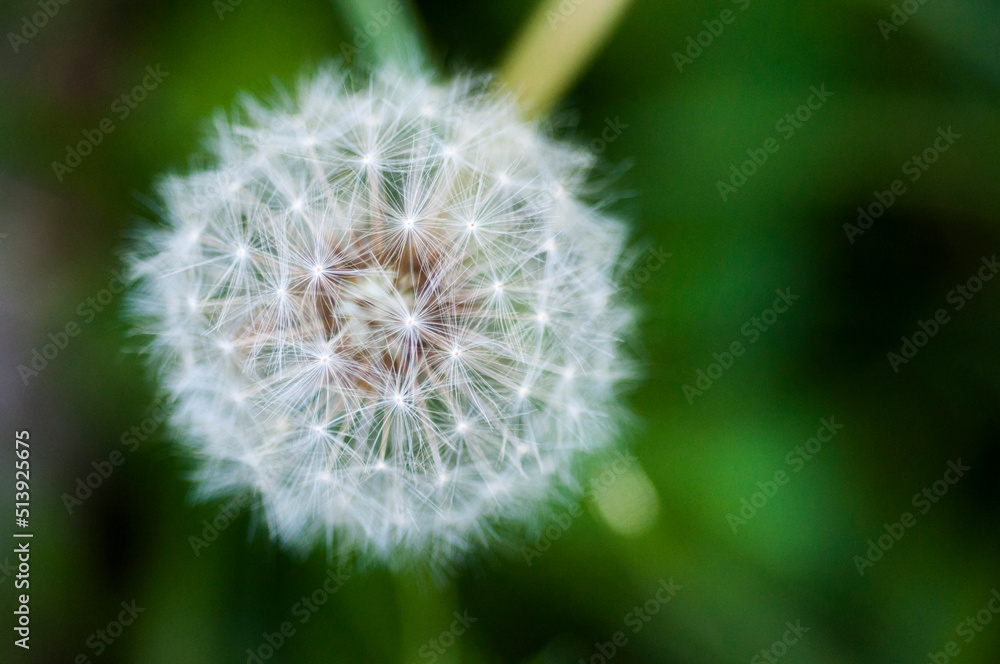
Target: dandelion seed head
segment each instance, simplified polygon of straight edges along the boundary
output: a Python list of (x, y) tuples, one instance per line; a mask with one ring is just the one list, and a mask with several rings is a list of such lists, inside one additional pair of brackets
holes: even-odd
[(614, 297), (626, 234), (624, 226), (588, 201), (589, 154), (550, 139), (521, 117), (512, 99), (481, 80), (465, 77), (444, 83), (382, 70), (359, 83), (335, 66), (311, 74), (274, 104), (245, 100), (238, 118), (218, 121), (211, 145), (215, 167), (162, 181), (165, 216), (161, 227), (145, 232), (128, 256), (134, 283), (131, 305), (137, 328), (149, 338), (149, 354), (175, 406), (171, 419), (179, 436), (200, 462), (195, 482), (204, 496), (252, 490), (273, 536), (304, 552), (326, 539), (389, 564), (421, 559), (444, 564), (493, 539), (509, 525), (538, 523), (548, 501), (572, 486), (581, 459), (612, 444), (623, 412), (617, 395), (632, 366), (621, 346), (634, 321), (630, 305)]

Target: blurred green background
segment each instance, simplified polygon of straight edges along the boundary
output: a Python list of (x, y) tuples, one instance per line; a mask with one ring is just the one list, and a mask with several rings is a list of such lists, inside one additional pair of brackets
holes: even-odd
[[(454, 609), (477, 618), (437, 662), (602, 662), (620, 630), (628, 637), (609, 659), (621, 663), (852, 662), (1000, 662), (1000, 620), (987, 608), (1000, 582), (998, 490), (1000, 280), (989, 281), (957, 312), (953, 292), (1000, 248), (1000, 2), (928, 0), (897, 30), (882, 34), (895, 9), (888, 0), (750, 2), (637, 0), (592, 66), (554, 113), (559, 134), (597, 151), (612, 176), (616, 212), (632, 221), (637, 245), (671, 255), (658, 270), (630, 274), (644, 312), (640, 336), (645, 377), (629, 397), (637, 416), (626, 438), (640, 464), (584, 509), (529, 566), (518, 546), (480, 556), (456, 576), (452, 588), (423, 597), (379, 570), (355, 574), (265, 662), (431, 662), (430, 638), (446, 644)], [(154, 390), (121, 322), (119, 295), (91, 317), (77, 309), (109, 285), (124, 235), (147, 210), (157, 175), (191, 168), (213, 111), (230, 108), (238, 91), (267, 94), (311, 64), (336, 55), (354, 36), (329, 1), (243, 2), (70, 0), (25, 41), (23, 19), (42, 10), (34, 1), (7, 0), (0, 11), (0, 216), (0, 403), (3, 413), (2, 540), (11, 543), (14, 430), (30, 429), (32, 444), (32, 650), (13, 648), (13, 544), (0, 546), (1, 661), (72, 662), (244, 662), (323, 581), (328, 562), (320, 551), (303, 563), (274, 548), (246, 509), (196, 556), (189, 541), (220, 513), (221, 504), (190, 505), (185, 461), (153, 418)], [(492, 68), (533, 7), (527, 0), (488, 3), (424, 0), (416, 3), (439, 62), (446, 72)], [(17, 368), (71, 320), (81, 332), (26, 386)], [(51, 164), (108, 116), (116, 128), (60, 182)], [(909, 362), (893, 367), (887, 357), (942, 307), (951, 318)], [(117, 449), (125, 461), (70, 513), (62, 498)], [(856, 560), (906, 512), (917, 522), (861, 576)], [(844, 229), (898, 179), (906, 188), (852, 244)], [(772, 137), (780, 147), (723, 201), (718, 185)], [(688, 386), (736, 341), (747, 349), (701, 395), (685, 396)], [(112, 104), (146, 76), (147, 65), (169, 73), (123, 120)], [(145, 611), (99, 655), (92, 639), (133, 600)], [(942, 478), (955, 460), (971, 468), (923, 513), (912, 497)], [(949, 128), (961, 137), (914, 181), (904, 169)], [(753, 320), (773, 304), (779, 288), (800, 298), (751, 344)], [(735, 18), (679, 71), (675, 52), (684, 53), (726, 8)], [(833, 94), (791, 134), (778, 122), (807, 102), (813, 85)], [(635, 613), (671, 577), (681, 589), (636, 632)], [(794, 459), (825, 417), (844, 426), (806, 463)], [(154, 431), (129, 451), (122, 439), (142, 425)], [(761, 502), (759, 482), (774, 493), (753, 515), (740, 501)], [(595, 142), (610, 122), (622, 127), (610, 142)], [(780, 470), (788, 483), (768, 486)], [(741, 509), (752, 517), (733, 528)], [(785, 623), (809, 629), (797, 637)]]

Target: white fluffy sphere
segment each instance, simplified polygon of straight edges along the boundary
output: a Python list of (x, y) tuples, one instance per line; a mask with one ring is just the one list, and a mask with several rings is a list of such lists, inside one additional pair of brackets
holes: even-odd
[(132, 308), (173, 406), (172, 424), (198, 462), (197, 484), (205, 495), (252, 491), (274, 536), (305, 551), (322, 539), (390, 563), (411, 558), (447, 560), (490, 537), (498, 523), (535, 521), (553, 492), (570, 485), (581, 455), (611, 445), (620, 416), (616, 388), (631, 371), (620, 344), (633, 319), (616, 282), (626, 233), (622, 225), (582, 200), (592, 159), (588, 153), (554, 142), (520, 117), (513, 100), (481, 80), (460, 79), (444, 84), (382, 70), (360, 84), (334, 66), (302, 79), (295, 92), (267, 105), (245, 98), (239, 120), (218, 120), (212, 169), (163, 181), (164, 224), (144, 232), (128, 258), (136, 284)]

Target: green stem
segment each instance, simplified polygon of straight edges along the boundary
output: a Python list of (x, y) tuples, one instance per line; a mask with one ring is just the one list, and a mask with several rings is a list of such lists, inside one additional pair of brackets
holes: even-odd
[(500, 81), (513, 90), (526, 114), (531, 117), (543, 115), (556, 103), (577, 78), (597, 52), (632, 0), (586, 0), (581, 3), (568, 3), (563, 0), (544, 0), (515, 40), (500, 69)]
[[(457, 594), (454, 586), (441, 590), (429, 584), (419, 584), (412, 574), (394, 573), (393, 579), (396, 589), (401, 628), (401, 651), (399, 661), (405, 664), (426, 664), (428, 649), (436, 655), (439, 664), (456, 664), (461, 661), (461, 635), (442, 638), (445, 633), (451, 634), (450, 629), (455, 619), (454, 612), (458, 611)], [(425, 654), (421, 655), (421, 648)]]
[(428, 66), (429, 58), (428, 44), (419, 21), (408, 0), (334, 0), (335, 5), (341, 14), (348, 27), (348, 37), (341, 47), (342, 53), (352, 65), (355, 59), (376, 65), (385, 64), (404, 67), (415, 72), (422, 71)]

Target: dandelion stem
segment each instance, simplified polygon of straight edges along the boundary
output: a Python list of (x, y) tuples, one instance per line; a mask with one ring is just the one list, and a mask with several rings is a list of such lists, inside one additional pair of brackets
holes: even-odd
[(374, 64), (389, 64), (410, 68), (419, 73), (427, 67), (429, 59), (428, 44), (419, 20), (409, 0), (334, 0), (335, 5), (348, 25), (349, 36), (338, 51), (353, 65), (356, 58)]
[(630, 0), (587, 0), (570, 4), (563, 0), (543, 0), (522, 30), (505, 57), (500, 70), (500, 80), (515, 92), (525, 113), (532, 117), (545, 114), (572, 84), (594, 56), (630, 3)]
[[(398, 661), (408, 664), (426, 663), (428, 650), (434, 654), (438, 663), (445, 664), (456, 664), (462, 661), (460, 636), (450, 631), (457, 617), (452, 614), (459, 611), (454, 585), (444, 589), (436, 588), (429, 584), (422, 584), (416, 574), (400, 572), (393, 575), (401, 624), (401, 655)], [(440, 639), (444, 632), (451, 634), (451, 638)]]

